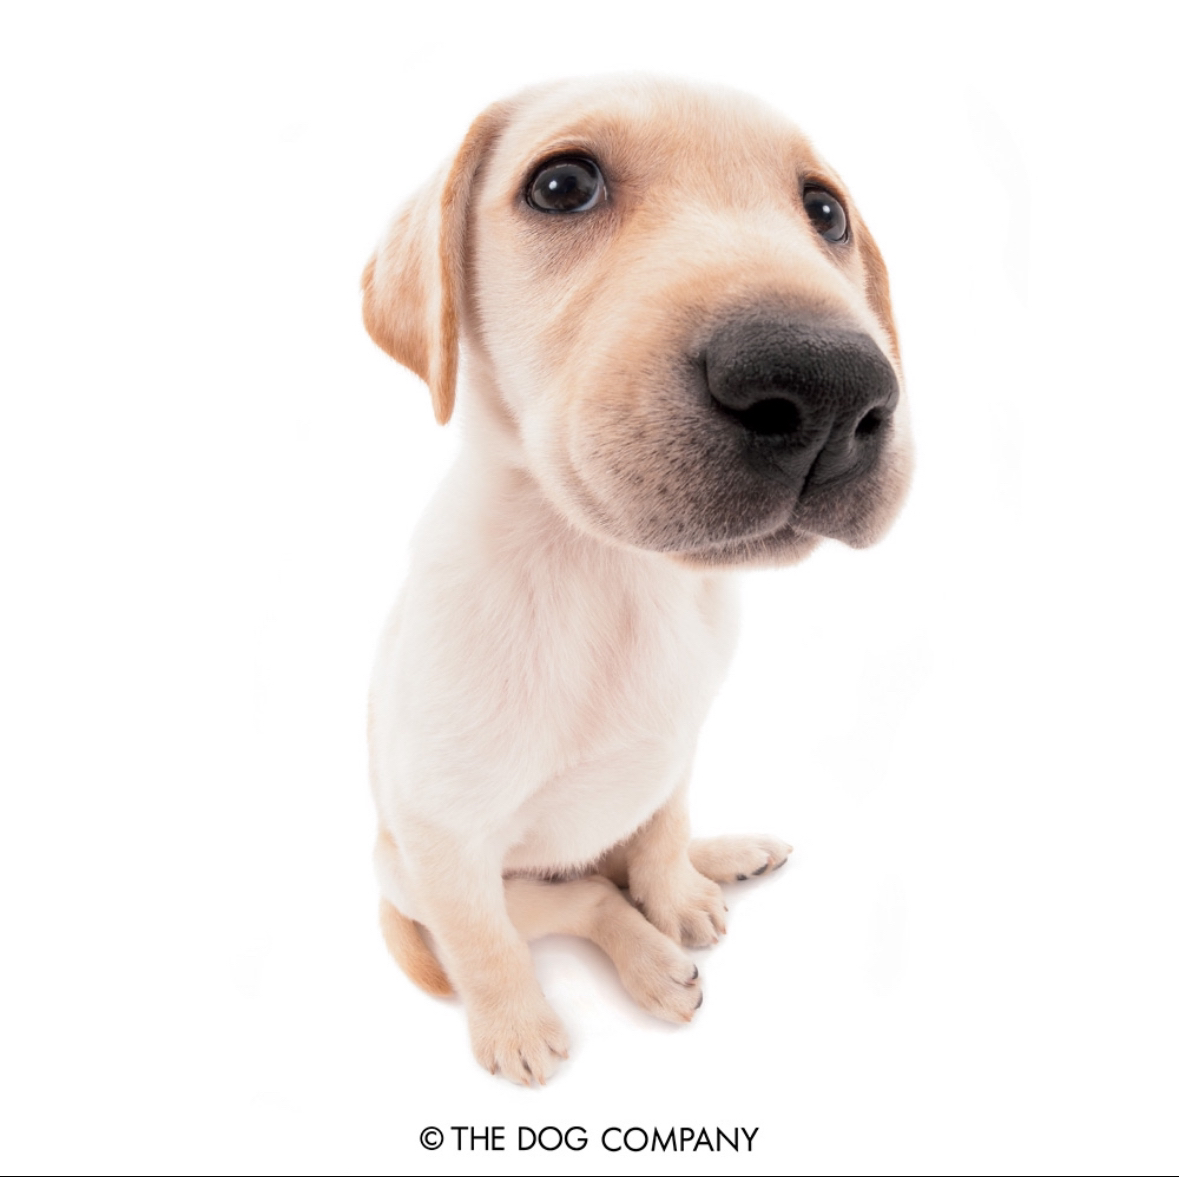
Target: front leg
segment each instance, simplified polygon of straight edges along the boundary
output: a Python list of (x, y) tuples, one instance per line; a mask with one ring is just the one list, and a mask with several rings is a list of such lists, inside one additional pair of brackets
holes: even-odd
[(780, 839), (765, 835), (734, 835), (691, 840), (687, 807), (686, 781), (644, 827), (604, 859), (597, 869), (628, 885), (632, 896), (655, 926), (683, 946), (714, 945), (725, 931), (723, 892), (717, 884), (739, 881), (781, 868), (792, 848)]
[(520, 1084), (544, 1083), (561, 1058), (568, 1057), (565, 1031), (545, 998), (536, 979), (528, 947), (507, 914), (501, 856), (492, 848), (433, 829), (404, 838), (406, 864), (420, 918), (432, 935), (445, 970), (466, 1006), (473, 1049), (479, 1064)]
[(690, 831), (687, 807), (687, 784), (685, 779), (667, 803), (610, 858), (622, 857), (631, 896), (654, 926), (682, 946), (714, 945), (726, 930), (724, 914), (727, 909), (721, 888), (694, 867), (689, 855)]

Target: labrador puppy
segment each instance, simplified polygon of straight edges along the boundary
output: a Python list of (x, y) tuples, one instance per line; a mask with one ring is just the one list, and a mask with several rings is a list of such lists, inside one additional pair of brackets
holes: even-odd
[(683, 948), (713, 944), (725, 929), (721, 884), (780, 867), (791, 848), (769, 835), (691, 839), (686, 799), (696, 738), (736, 638), (730, 569), (798, 562), (826, 537), (860, 548), (878, 540), (899, 511), (911, 468), (906, 406), (885, 266), (843, 183), (794, 126), (753, 99), (726, 91), (642, 77), (546, 85), (492, 106), (475, 121), (453, 159), (398, 215), (362, 275), (364, 323), (375, 342), (427, 382), (438, 422), (451, 418), (461, 357), (465, 424), (461, 454), (420, 523), (407, 582), (380, 645), (371, 694), (371, 767), (379, 824), (376, 858), (384, 936), (396, 961), (426, 991), (462, 995), (478, 1062), (520, 1083), (544, 1082), (566, 1051), (566, 1034), (534, 978), (527, 941), (554, 932), (587, 937), (610, 955), (628, 992), (656, 1017), (688, 1022), (703, 999), (697, 968)]

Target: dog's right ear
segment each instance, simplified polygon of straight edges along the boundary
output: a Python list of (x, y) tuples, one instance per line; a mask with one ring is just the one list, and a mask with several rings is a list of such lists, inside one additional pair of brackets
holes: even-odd
[(470, 128), (455, 158), (397, 215), (362, 275), (364, 325), (372, 338), (383, 350), (416, 373), (429, 385), (436, 419), (444, 425), (453, 413), (459, 354), (458, 316), (462, 301), (467, 245), (467, 220), (478, 168), (506, 119), (507, 107), (501, 103), (488, 109)]

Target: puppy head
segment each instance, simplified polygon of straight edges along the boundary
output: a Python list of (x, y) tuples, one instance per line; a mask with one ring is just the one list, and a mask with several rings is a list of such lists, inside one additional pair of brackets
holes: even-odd
[(530, 92), (480, 116), (448, 169), (400, 214), (364, 275), (364, 320), (374, 340), (429, 383), (440, 422), (452, 412), (460, 336), (480, 365), (475, 395), (491, 397), (518, 435), (523, 462), (569, 521), (607, 541), (666, 553), (699, 565), (790, 562), (827, 535), (859, 547), (879, 539), (898, 510), (909, 481), (911, 461), (899, 352), (883, 262), (845, 187), (792, 125), (743, 95), (647, 79), (580, 81)]

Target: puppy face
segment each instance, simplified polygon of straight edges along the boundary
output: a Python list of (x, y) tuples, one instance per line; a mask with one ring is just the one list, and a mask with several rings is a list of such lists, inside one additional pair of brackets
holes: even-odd
[[(907, 487), (911, 467), (902, 380), (883, 263), (845, 188), (792, 125), (745, 96), (651, 80), (578, 82), (535, 92), (489, 112), (474, 129), (442, 189), (441, 231), (462, 218), (460, 259), (451, 261), (453, 314), (484, 375), (476, 395), (491, 396), (517, 432), (529, 469), (570, 521), (608, 542), (662, 552), (702, 566), (790, 562), (826, 535), (859, 547), (874, 542), (892, 521)], [(423, 213), (419, 231), (439, 232)]]

